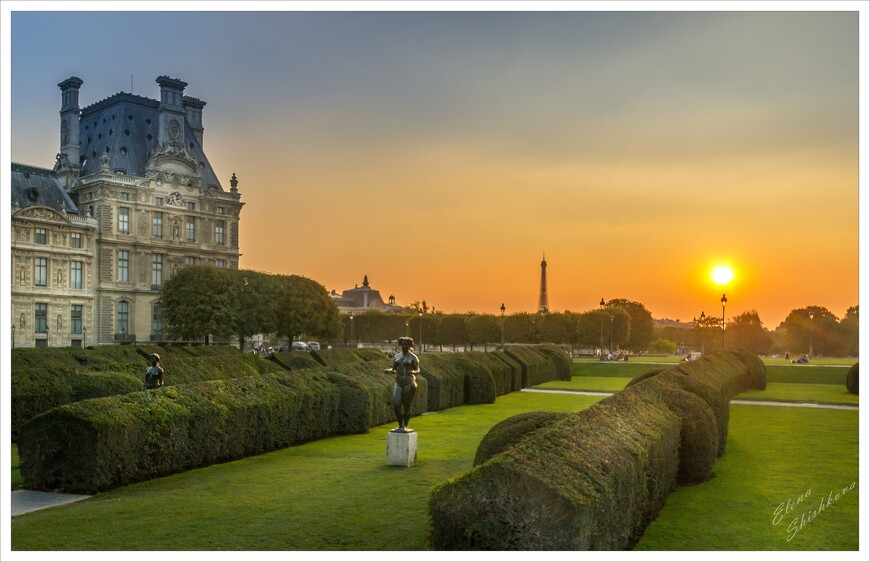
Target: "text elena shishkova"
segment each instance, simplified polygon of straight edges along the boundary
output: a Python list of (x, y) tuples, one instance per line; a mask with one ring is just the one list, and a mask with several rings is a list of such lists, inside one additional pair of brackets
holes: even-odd
[[(787, 541), (791, 541), (802, 529), (813, 521), (826, 510), (848, 493), (854, 490), (857, 483), (853, 481), (850, 485), (844, 487), (840, 490), (831, 490), (826, 496), (822, 496), (816, 508), (814, 499), (810, 508), (811, 503), (812, 489), (808, 489), (803, 494), (779, 504), (774, 511), (772, 525), (777, 526), (789, 517), (791, 518), (787, 528)], [(803, 509), (799, 514), (795, 512), (799, 506)]]

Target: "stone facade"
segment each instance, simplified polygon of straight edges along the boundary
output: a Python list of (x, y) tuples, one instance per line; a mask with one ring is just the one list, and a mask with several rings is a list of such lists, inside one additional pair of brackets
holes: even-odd
[(13, 163), (12, 216), (12, 304), (15, 346), (59, 346), (104, 344), (123, 341), (163, 341), (161, 311), (157, 303), (162, 283), (184, 266), (200, 262), (237, 269), (239, 257), (238, 225), (242, 208), (236, 175), (231, 176), (229, 192), (223, 189), (203, 151), (202, 110), (206, 102), (182, 95), (187, 83), (163, 75), (158, 80), (161, 101), (120, 93), (79, 110), (77, 93), (83, 82), (75, 76), (59, 84), (62, 94), (60, 117), (60, 148), (53, 171)]

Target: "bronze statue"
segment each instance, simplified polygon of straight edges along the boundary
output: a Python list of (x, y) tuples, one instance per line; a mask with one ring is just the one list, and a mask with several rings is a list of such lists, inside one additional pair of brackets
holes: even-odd
[(395, 381), (393, 393), (393, 406), (399, 425), (391, 431), (398, 433), (410, 433), (414, 431), (408, 425), (411, 415), (411, 405), (417, 389), (416, 374), (420, 373), (418, 357), (409, 350), (413, 345), (413, 339), (409, 337), (400, 337), (398, 341), (402, 351), (394, 356), (393, 368), (383, 371), (388, 374), (395, 373)]
[(160, 358), (158, 354), (155, 353), (148, 356), (151, 362), (151, 366), (146, 369), (144, 387), (145, 390), (150, 389), (159, 388), (164, 385), (164, 370), (159, 365)]

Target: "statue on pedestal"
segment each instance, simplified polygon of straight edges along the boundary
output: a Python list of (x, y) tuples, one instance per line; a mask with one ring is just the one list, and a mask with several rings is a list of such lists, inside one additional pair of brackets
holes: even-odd
[(416, 375), (420, 373), (419, 362), (417, 356), (409, 350), (413, 347), (413, 339), (409, 337), (400, 337), (398, 341), (402, 351), (394, 356), (393, 367), (384, 371), (386, 374), (395, 373), (395, 381), (393, 395), (393, 406), (399, 426), (390, 431), (398, 433), (410, 433), (414, 431), (407, 426), (411, 416), (411, 405), (417, 389)]
[(158, 354), (154, 353), (149, 356), (151, 366), (146, 369), (144, 387), (145, 390), (159, 388), (164, 385), (164, 371), (162, 367), (160, 367), (159, 362), (160, 358)]

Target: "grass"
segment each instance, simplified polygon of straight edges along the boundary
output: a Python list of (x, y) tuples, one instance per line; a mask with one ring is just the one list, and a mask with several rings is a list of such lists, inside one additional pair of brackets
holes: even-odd
[[(648, 528), (635, 550), (858, 550), (858, 412), (847, 411), (732, 405), (727, 451), (715, 464), (715, 478), (700, 485), (681, 487), (671, 494), (658, 518)], [(806, 519), (832, 491), (834, 495), (854, 482), (855, 486), (800, 529), (800, 518), (803, 513)], [(810, 495), (774, 525), (774, 518), (778, 506), (805, 494), (809, 489)], [(797, 517), (793, 532), (788, 529)]]

